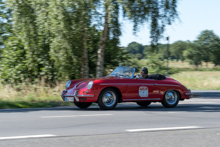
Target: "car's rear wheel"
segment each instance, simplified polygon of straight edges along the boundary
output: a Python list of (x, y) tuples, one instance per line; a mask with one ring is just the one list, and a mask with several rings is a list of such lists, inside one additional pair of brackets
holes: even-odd
[(104, 90), (103, 90), (100, 95), (98, 100), (98, 104), (101, 109), (108, 110), (114, 109), (116, 107), (118, 100), (118, 95), (116, 91), (112, 88), (108, 88)]
[(167, 108), (172, 108), (176, 107), (177, 103), (178, 104), (180, 97), (178, 93), (174, 90), (168, 90), (164, 95), (163, 102), (162, 100), (162, 105)]
[(78, 107), (82, 109), (88, 108), (92, 103), (93, 102), (74, 102), (74, 104)]
[(143, 101), (141, 102), (136, 102), (139, 106), (144, 107), (146, 107), (152, 103), (149, 101)]

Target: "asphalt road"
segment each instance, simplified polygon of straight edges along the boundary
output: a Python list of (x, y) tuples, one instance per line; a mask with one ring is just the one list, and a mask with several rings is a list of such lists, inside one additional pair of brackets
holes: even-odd
[(92, 106), (85, 110), (81, 110), (76, 107), (64, 107), (33, 109), (10, 109), (0, 110), (0, 146), (5, 147), (10, 146), (17, 147), (31, 146), (35, 147), (44, 146), (65, 146), (88, 147), (92, 146), (99, 147), (105, 147), (122, 146), (131, 147), (135, 146), (140, 147), (144, 147), (148, 146), (153, 147), (172, 147), (176, 146), (183, 147), (197, 147), (216, 147), (220, 146), (220, 91), (193, 91), (195, 97), (189, 100), (181, 101), (176, 108), (165, 108), (159, 103), (153, 103), (147, 108), (141, 108), (135, 103), (120, 103), (114, 110), (108, 111), (101, 110), (98, 106)]

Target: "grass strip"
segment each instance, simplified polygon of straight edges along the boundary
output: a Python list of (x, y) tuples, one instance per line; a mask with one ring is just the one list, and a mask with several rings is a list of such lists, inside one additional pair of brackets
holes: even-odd
[(35, 102), (19, 101), (15, 101), (17, 102), (11, 101), (0, 101), (0, 109), (4, 109), (8, 108), (12, 109), (17, 108), (47, 108), (52, 107), (63, 106), (67, 106), (74, 105), (74, 103), (70, 102), (65, 102), (49, 101), (50, 102), (42, 101)]
[(218, 71), (190, 71), (186, 72), (182, 72), (177, 74), (171, 75), (171, 77), (182, 83), (185, 86), (190, 89), (195, 90), (220, 90), (220, 72)]

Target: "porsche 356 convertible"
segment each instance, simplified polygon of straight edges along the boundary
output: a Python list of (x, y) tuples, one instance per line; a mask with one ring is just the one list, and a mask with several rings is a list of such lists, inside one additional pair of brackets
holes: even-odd
[(152, 103), (150, 102), (161, 102), (164, 107), (168, 108), (172, 108), (176, 106), (180, 100), (189, 99), (192, 95), (190, 90), (176, 80), (169, 77), (157, 74), (155, 75), (149, 75), (149, 79), (138, 78), (138, 75), (135, 75), (135, 68), (130, 67), (120, 66), (115, 69), (111, 74), (105, 77), (97, 78), (81, 79), (71, 80), (67, 82), (65, 87), (66, 89), (61, 92), (61, 96), (64, 101), (69, 101), (74, 102), (75, 105), (80, 108), (87, 108), (93, 103), (98, 103), (99, 107), (106, 110), (114, 109), (118, 103), (127, 102), (135, 102), (142, 107), (146, 107)]

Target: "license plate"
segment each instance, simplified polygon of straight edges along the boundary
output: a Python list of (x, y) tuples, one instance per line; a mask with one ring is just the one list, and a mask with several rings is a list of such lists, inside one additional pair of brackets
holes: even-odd
[(66, 97), (65, 96), (64, 101), (72, 101), (73, 102), (74, 101), (74, 97)]

